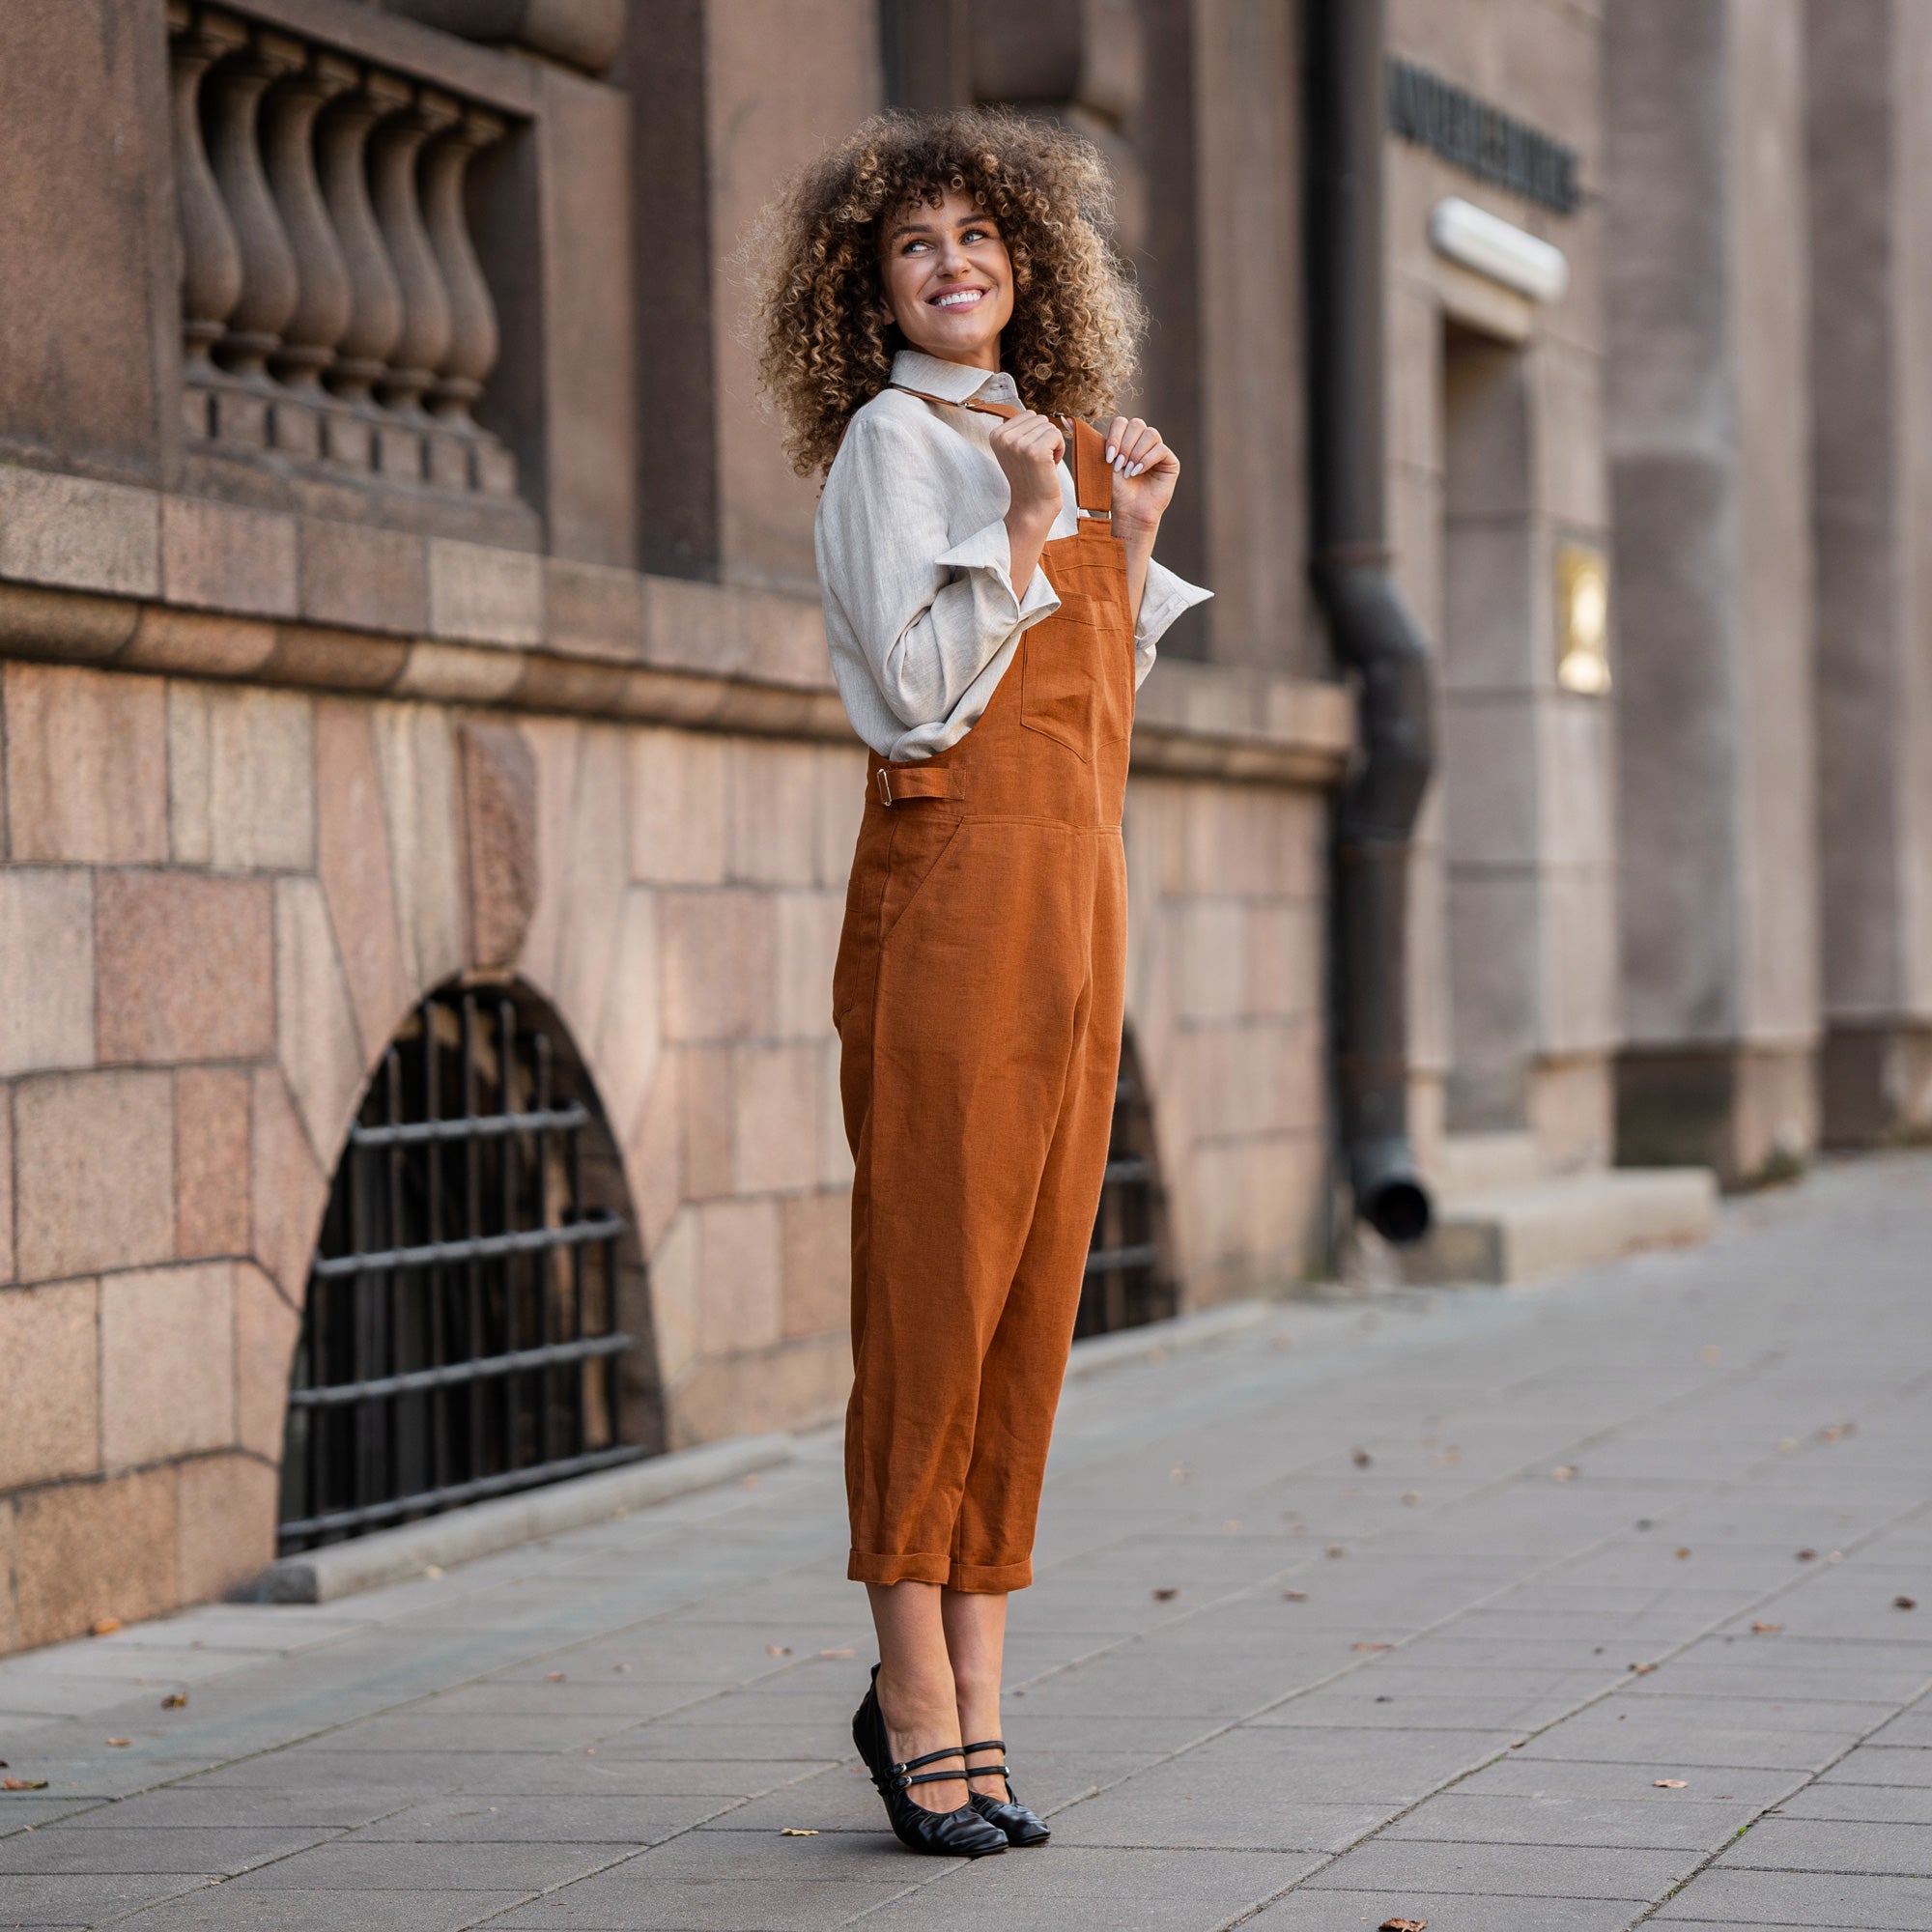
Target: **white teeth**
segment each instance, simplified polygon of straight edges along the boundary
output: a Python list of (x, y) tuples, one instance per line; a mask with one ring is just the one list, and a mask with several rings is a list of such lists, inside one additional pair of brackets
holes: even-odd
[(982, 297), (982, 292), (975, 290), (952, 293), (936, 298), (932, 305), (946, 307), (960, 307), (977, 303)]

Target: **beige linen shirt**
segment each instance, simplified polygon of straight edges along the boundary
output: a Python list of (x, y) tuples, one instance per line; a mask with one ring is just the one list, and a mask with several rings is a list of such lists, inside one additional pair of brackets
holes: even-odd
[[(893, 384), (856, 412), (828, 476), (816, 515), (815, 543), (834, 676), (852, 724), (872, 750), (893, 760), (918, 760), (952, 746), (979, 721), (1014, 655), (1019, 636), (1060, 607), (1044, 559), (1020, 597), (1013, 591), (1006, 518), (1009, 489), (988, 443), (998, 418), (956, 407), (938, 408), (904, 391), (915, 388), (957, 406), (971, 400), (1017, 403), (1012, 379), (907, 351), (895, 357)], [(1136, 687), (1153, 665), (1156, 641), (1181, 612), (1210, 595), (1151, 560), (1136, 629)], [(1078, 516), (1071, 473), (1062, 462), (1062, 507), (1048, 541), (1074, 534)]]

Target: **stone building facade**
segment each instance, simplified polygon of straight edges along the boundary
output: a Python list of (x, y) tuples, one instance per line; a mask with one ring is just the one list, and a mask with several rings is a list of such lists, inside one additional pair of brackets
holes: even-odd
[[(832, 692), (810, 562), (811, 488), (789, 475), (753, 396), (743, 248), (776, 179), (883, 102), (1001, 101), (1067, 118), (1103, 145), (1153, 322), (1141, 400), (1187, 469), (1162, 554), (1217, 595), (1172, 635), (1137, 717), (1125, 832), (1134, 909), (1119, 1170), (1142, 1219), (1095, 1236), (1181, 1311), (1325, 1274), (1336, 1259), (1329, 828), (1356, 724), (1309, 592), (1300, 0), (15, 0), (0, 30), (0, 1649), (248, 1587), (291, 1522), (393, 1520), (369, 1473), (420, 1425), (418, 1492), (455, 1501), (514, 1487), (521, 1449), (469, 1461), (465, 1429), (527, 1430), (558, 1468), (827, 1418), (843, 1399), (847, 1160), (828, 990), (864, 763)], [(1911, 87), (1932, 46), (1906, 0), (1389, 0), (1387, 49), (1415, 114), (1385, 145), (1389, 496), (1398, 575), (1435, 646), (1438, 768), (1411, 873), (1410, 1119), (1444, 1201), (1655, 1159), (1702, 1161), (1734, 1178), (1931, 1117), (1927, 607), (1914, 537), (1929, 426), (1911, 348), (1927, 292)], [(462, 1321), (499, 1324), (489, 1392), (459, 1381)], [(1488, 269), (1440, 223), (1450, 201), (1508, 229)], [(1855, 316), (1871, 353), (1833, 353)]]
[[(320, 1230), (390, 1054), (440, 989), (508, 990), (578, 1067), (627, 1238), (620, 1439), (644, 1450), (828, 1418), (843, 1400), (848, 1155), (838, 1119), (828, 988), (864, 768), (830, 684), (810, 554), (813, 490), (791, 477), (752, 394), (737, 250), (778, 174), (880, 102), (881, 23), (864, 0), (645, 6), (31, 0), (5, 24), (7, 297), (0, 336), (0, 690), (5, 740), (0, 927), (0, 1645), (36, 1642), (246, 1585), (275, 1550), (291, 1382)], [(1225, 649), (1174, 664), (1141, 708), (1127, 841), (1134, 890), (1132, 1045), (1164, 1198), (1160, 1266), (1179, 1306), (1197, 1306), (1308, 1271), (1326, 1240), (1322, 952), (1325, 799), (1351, 743), (1348, 695), (1302, 667), (1294, 551), (1263, 537), (1294, 467), (1294, 397), (1273, 385), (1279, 425), (1201, 465), (1204, 494), (1232, 498)], [(1264, 191), (1289, 200), (1286, 140)]]

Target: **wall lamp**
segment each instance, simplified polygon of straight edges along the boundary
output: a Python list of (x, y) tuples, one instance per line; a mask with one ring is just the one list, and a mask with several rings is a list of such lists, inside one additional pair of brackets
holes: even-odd
[(1459, 197), (1446, 197), (1435, 205), (1430, 218), (1430, 238), (1435, 248), (1446, 257), (1542, 303), (1558, 298), (1569, 286), (1569, 265), (1563, 252), (1554, 245)]

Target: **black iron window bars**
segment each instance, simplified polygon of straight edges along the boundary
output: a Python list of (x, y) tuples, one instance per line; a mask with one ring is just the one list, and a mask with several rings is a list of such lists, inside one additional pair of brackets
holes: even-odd
[(388, 1050), (350, 1133), (313, 1264), (290, 1394), (279, 1540), (285, 1552), (639, 1458), (644, 1450), (618, 1440), (618, 1357), (632, 1343), (616, 1324), (617, 1247), (624, 1220), (584, 1204), (582, 1140), (595, 1119), (584, 1098), (556, 1093), (558, 1056), (543, 1025), (526, 1020), (508, 992), (432, 994)]
[(1123, 1046), (1113, 1115), (1109, 1152), (1075, 1330), (1077, 1336), (1104, 1333), (1163, 1319), (1176, 1313), (1176, 1296), (1162, 1265), (1161, 1218), (1163, 1205), (1153, 1146), (1151, 1117), (1130, 1041)]

